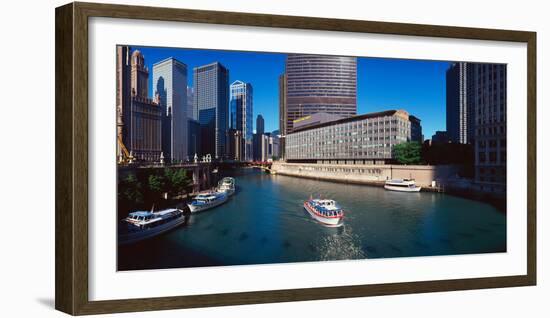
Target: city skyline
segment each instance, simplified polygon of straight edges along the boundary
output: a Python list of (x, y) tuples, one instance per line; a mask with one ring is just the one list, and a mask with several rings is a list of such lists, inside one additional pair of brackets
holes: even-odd
[[(416, 61), (301, 54), (283, 54), (174, 49), (146, 49), (118, 45), (116, 74), (117, 146), (117, 214), (121, 222), (117, 233), (119, 270), (259, 264), (354, 259), (507, 252), (506, 228), (507, 164), (507, 65), (490, 63)], [(355, 229), (353, 237), (340, 237), (345, 231), (328, 232), (323, 227)]]
[[(437, 130), (446, 131), (445, 74), (452, 62), (415, 60), (405, 60), (384, 58), (358, 57), (357, 62), (357, 114), (361, 114), (393, 109), (405, 109), (414, 116), (421, 118), (424, 136), (428, 140)], [(229, 83), (239, 80), (252, 84), (254, 88), (254, 119), (259, 113), (265, 118), (265, 131), (279, 130), (279, 76), (285, 72), (286, 53), (227, 51), (217, 50), (141, 47), (136, 46), (131, 48), (140, 50), (145, 57), (146, 66), (150, 68), (157, 62), (168, 57), (174, 57), (187, 65), (189, 69), (215, 62), (219, 62), (229, 69)], [(187, 86), (194, 88), (193, 78), (189, 76)], [(155, 94), (150, 82), (149, 95)]]

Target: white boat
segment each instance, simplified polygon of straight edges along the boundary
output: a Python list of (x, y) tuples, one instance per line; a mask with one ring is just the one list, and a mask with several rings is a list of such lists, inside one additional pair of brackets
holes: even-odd
[(138, 242), (143, 240), (148, 239), (166, 232), (184, 223), (185, 221), (185, 216), (182, 210), (174, 208), (154, 212), (153, 210), (149, 211), (139, 211), (131, 212), (121, 223), (119, 229), (118, 242), (120, 245), (124, 245)]
[(223, 192), (207, 192), (209, 193), (198, 194), (188, 206), (191, 212), (192, 213), (201, 212), (218, 206), (226, 202), (229, 196)]
[(412, 179), (396, 179), (392, 180), (386, 180), (384, 187), (385, 189), (393, 191), (410, 192), (419, 192), (421, 189), (421, 187), (416, 185), (414, 180)]
[(310, 199), (304, 202), (304, 207), (307, 212), (316, 220), (324, 225), (332, 227), (337, 227), (343, 225), (344, 212), (342, 208), (338, 205), (336, 201), (329, 199), (314, 199), (310, 198)]
[(218, 185), (217, 192), (221, 192), (225, 193), (229, 196), (233, 195), (235, 192), (235, 179), (231, 177), (224, 177), (219, 183)]

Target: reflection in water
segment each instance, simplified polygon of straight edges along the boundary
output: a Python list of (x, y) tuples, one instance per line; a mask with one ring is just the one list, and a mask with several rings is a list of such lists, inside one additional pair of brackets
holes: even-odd
[[(388, 257), (446, 255), (451, 254), (501, 252), (506, 251), (506, 216), (491, 206), (480, 202), (437, 193), (404, 193), (388, 191), (377, 187), (341, 184), (266, 174), (250, 169), (242, 169), (231, 174), (236, 177), (237, 192), (226, 204), (214, 209), (189, 216), (185, 225), (157, 238), (119, 249), (119, 270), (227, 265), (261, 264), (270, 263), (356, 259)], [(336, 199), (346, 212), (344, 226), (337, 228), (328, 228), (314, 221), (303, 208), (303, 202), (311, 195)]]

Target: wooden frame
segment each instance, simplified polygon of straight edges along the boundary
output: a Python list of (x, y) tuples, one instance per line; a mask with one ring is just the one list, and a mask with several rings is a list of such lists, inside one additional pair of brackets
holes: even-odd
[[(231, 305), (398, 294), (536, 285), (536, 32), (531, 32), (424, 25), (257, 14), (208, 11), (84, 3), (71, 3), (56, 9), (56, 220), (56, 267), (55, 308), (74, 315)], [(514, 276), (349, 286), (219, 294), (99, 301), (88, 301), (88, 72), (88, 17), (105, 17), (188, 22), (288, 28), (404, 35), (522, 42), (527, 43), (527, 103), (528, 107), (527, 162), (527, 275)]]

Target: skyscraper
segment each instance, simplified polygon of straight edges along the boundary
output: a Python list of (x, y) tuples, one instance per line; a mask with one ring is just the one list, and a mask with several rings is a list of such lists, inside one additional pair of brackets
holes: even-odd
[(241, 131), (242, 141), (243, 157), (239, 160), (252, 160), (253, 119), (253, 90), (251, 84), (237, 80), (230, 85), (230, 107), (231, 111), (230, 126), (231, 129)]
[(356, 115), (357, 109), (356, 101), (357, 81), (357, 61), (355, 57), (326, 56), (321, 55), (289, 54), (286, 60), (285, 70), (286, 76), (286, 128), (285, 135), (293, 131), (293, 120), (320, 112), (348, 117)]
[(269, 146), (269, 135), (265, 134), (255, 133), (253, 137), (254, 141), (254, 161), (259, 161), (263, 162), (267, 161), (269, 153), (268, 154)]
[(200, 141), (200, 124), (197, 120), (189, 119), (188, 122), (188, 155), (191, 161), (194, 157), (196, 153), (198, 155), (199, 151)]
[(285, 147), (285, 139), (287, 131), (287, 123), (286, 90), (286, 74), (281, 74), (279, 77), (279, 132), (280, 136), (279, 140), (280, 148), (279, 146), (280, 151), (278, 155), (280, 158), (284, 159), (285, 157), (284, 151)]
[(423, 137), (422, 130), (421, 121), (418, 117), (411, 115), (409, 116), (410, 128), (411, 131), (410, 136), (410, 141), (421, 143), (423, 142)]
[(267, 143), (268, 139), (265, 134), (265, 127), (264, 129), (265, 122), (263, 116), (260, 114), (258, 114), (256, 120), (256, 132), (253, 137), (253, 159), (256, 161), (265, 161), (267, 157)]
[(468, 93), (469, 79), (471, 75), (471, 64), (463, 62), (458, 62), (452, 64), (446, 73), (446, 127), (449, 138), (451, 142), (467, 144), (473, 142), (474, 122), (474, 107), (470, 99), (472, 95)]
[(194, 86), (195, 96), (194, 100), (198, 115), (201, 128), (201, 141), (200, 154), (205, 155), (209, 154), (214, 158), (219, 159), (223, 158), (226, 153), (225, 145), (226, 137), (226, 131), (228, 127), (229, 78), (229, 72), (220, 62), (215, 62), (210, 64), (194, 68)]
[(506, 188), (506, 65), (500, 64), (459, 62), (451, 65), (446, 74), (447, 84), (447, 131), (450, 141), (454, 142), (474, 144), (475, 157), (475, 182), (485, 191), (504, 193)]
[(256, 133), (260, 134), (264, 134), (265, 130), (264, 125), (265, 127), (265, 122), (263, 117), (260, 113), (258, 116), (257, 114), (256, 125)]
[(475, 109), (474, 113), (475, 167), (475, 179), (482, 188), (481, 190), (504, 194), (506, 190), (507, 137), (506, 133), (507, 71), (505, 64), (470, 63), (471, 75), (469, 83), (468, 95)]
[(187, 115), (189, 119), (198, 120), (198, 116), (197, 111), (194, 106), (194, 91), (193, 87), (187, 86), (187, 108), (188, 110)]
[(283, 74), (279, 76), (279, 131), (282, 136), (286, 135), (287, 114), (286, 107), (286, 74)]
[(183, 63), (173, 58), (168, 58), (153, 64), (153, 87), (159, 95), (161, 108), (163, 113), (162, 134), (162, 140), (164, 157), (174, 162), (177, 162), (189, 159), (187, 151), (188, 149), (188, 140), (187, 135), (188, 131), (187, 98), (187, 66)]
[[(149, 72), (145, 65), (144, 58), (140, 51), (136, 50), (130, 55), (131, 48), (120, 45), (117, 49), (117, 119), (118, 153), (121, 162), (124, 155), (128, 155), (139, 161), (158, 161), (161, 153), (161, 125), (162, 113), (158, 103), (158, 97), (154, 101), (148, 97), (148, 80)], [(128, 154), (122, 153), (128, 150)]]

